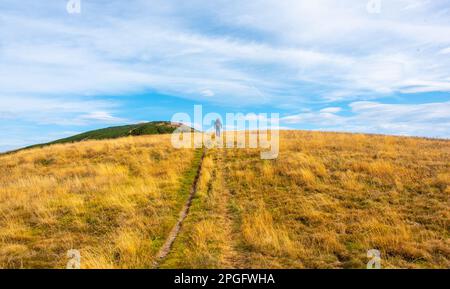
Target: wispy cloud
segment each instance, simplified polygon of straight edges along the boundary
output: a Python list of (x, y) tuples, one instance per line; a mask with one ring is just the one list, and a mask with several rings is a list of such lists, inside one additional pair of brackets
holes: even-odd
[[(85, 3), (82, 15), (75, 19), (62, 11), (43, 18), (44, 10), (51, 4), (43, 4), (34, 17), (6, 8), (4, 12), (2, 34), (5, 40), (2, 50), (2, 88), (5, 92), (30, 93), (74, 93), (83, 94), (128, 93), (152, 88), (184, 97), (197, 98), (205, 97), (220, 102), (226, 101), (232, 104), (242, 100), (242, 95), (250, 103), (258, 101), (279, 102), (279, 97), (273, 93), (291, 86), (301, 88), (306, 84), (321, 86), (311, 91), (317, 99), (345, 91), (345, 97), (371, 93), (377, 95), (409, 90), (413, 87), (420, 87), (422, 91), (449, 90), (448, 58), (438, 53), (444, 44), (450, 44), (450, 27), (448, 18), (435, 16), (442, 12), (442, 2), (424, 3), (417, 1), (383, 1), (383, 13), (376, 17), (368, 13), (360, 1), (348, 1), (345, 5), (330, 1), (274, 1), (250, 2), (243, 5), (234, 5), (233, 1), (204, 5), (204, 1), (193, 1), (192, 9), (175, 1), (170, 4), (160, 1), (153, 1), (151, 6), (141, 1), (122, 3), (111, 1), (110, 5)], [(212, 33), (196, 27), (202, 25), (215, 25), (226, 31), (232, 29), (248, 31), (244, 34)], [(194, 9), (202, 20), (191, 19), (189, 15)], [(251, 40), (252, 31), (263, 36)], [(20, 86), (18, 81), (26, 81), (28, 85)], [(406, 13), (402, 8), (410, 7)]]
[[(406, 99), (420, 93), (450, 92), (450, 59), (448, 55), (450, 44), (450, 18), (447, 0), (402, 0), (382, 1), (382, 12), (378, 14), (367, 13), (366, 1), (354, 0), (344, 1), (322, 0), (205, 1), (193, 0), (188, 2), (179, 0), (83, 1), (82, 14), (70, 16), (66, 11), (64, 1), (23, 1), (3, 0), (0, 4), (0, 120), (16, 118), (38, 123), (69, 124), (124, 122), (129, 108), (121, 104), (128, 98), (151, 91), (199, 102), (237, 108), (244, 107), (261, 107), (281, 109), (293, 114), (303, 108), (320, 104), (323, 110), (315, 113), (327, 118), (336, 118), (342, 105), (352, 102), (369, 101), (376, 103), (401, 95)], [(383, 130), (398, 133), (415, 130), (402, 127), (408, 125), (405, 121), (400, 128)], [(433, 109), (425, 104), (435, 100), (424, 98), (420, 101), (426, 110)], [(443, 124), (439, 135), (450, 135)]]
[(105, 123), (118, 122), (122, 122), (126, 120), (112, 116), (111, 111), (117, 109), (118, 103), (105, 100), (92, 100), (76, 98), (49, 97), (29, 96), (0, 96), (0, 119), (6, 120), (25, 121), (41, 124), (68, 125), (81, 125), (96, 121)]
[(348, 108), (350, 114), (339, 114), (338, 111), (326, 111), (322, 110), (287, 116), (282, 119), (282, 123), (293, 124), (311, 125), (316, 129), (373, 133), (380, 133), (402, 135), (421, 136), (440, 137), (449, 138), (450, 122), (450, 102), (419, 104), (385, 104), (374, 102), (365, 101), (351, 103)]
[(94, 121), (100, 121), (106, 123), (121, 123), (126, 122), (126, 120), (122, 118), (112, 116), (110, 113), (103, 111), (95, 111), (90, 113), (82, 115), (79, 118), (83, 120)]
[(326, 107), (328, 108), (324, 108), (319, 111), (322, 113), (337, 113), (341, 111), (343, 109), (339, 107)]

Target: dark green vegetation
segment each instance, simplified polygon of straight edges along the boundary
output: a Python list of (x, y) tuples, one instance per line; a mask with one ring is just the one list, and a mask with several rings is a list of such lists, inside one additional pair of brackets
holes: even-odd
[(57, 140), (47, 143), (34, 145), (23, 148), (27, 149), (45, 146), (55, 144), (74, 143), (89, 140), (94, 140), (113, 139), (130, 136), (165, 134), (173, 133), (178, 127), (182, 127), (186, 131), (192, 131), (192, 128), (167, 121), (156, 121), (152, 122), (142, 123), (137, 124), (118, 126), (95, 130), (90, 131), (69, 137)]

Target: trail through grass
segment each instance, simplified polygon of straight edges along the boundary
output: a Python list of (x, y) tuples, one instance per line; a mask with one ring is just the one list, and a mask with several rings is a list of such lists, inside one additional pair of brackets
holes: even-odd
[(281, 138), (280, 158), (271, 161), (261, 160), (259, 151), (252, 149), (213, 149), (208, 151), (198, 193), (192, 204), (191, 211), (166, 261), (162, 264), (162, 268), (366, 268), (368, 250), (376, 249), (381, 252), (382, 266), (386, 268), (450, 268), (450, 142), (443, 140), (310, 132), (283, 132)]
[(148, 268), (152, 266), (156, 254), (178, 218), (178, 213), (188, 198), (198, 159), (193, 150), (175, 150), (170, 143), (170, 136), (144, 136), (105, 141), (91, 141), (75, 144), (57, 145), (0, 156), (0, 268), (65, 268), (67, 261), (66, 252), (72, 248), (81, 251), (81, 268)]
[[(287, 131), (280, 134), (280, 154), (277, 160), (261, 160), (258, 149), (210, 149), (206, 152), (196, 190), (187, 215), (186, 202), (191, 195), (202, 155), (200, 150), (180, 150), (172, 148), (169, 136), (132, 137), (106, 141), (89, 141), (76, 144), (57, 145), (0, 156), (0, 268), (65, 268), (67, 249), (79, 249), (82, 257), (81, 268), (152, 268), (161, 255), (159, 268), (366, 268), (368, 250), (376, 249), (381, 252), (382, 266), (386, 268), (450, 268), (450, 141), (372, 135)], [(175, 234), (170, 233), (180, 222), (180, 210), (184, 213)], [(164, 255), (158, 254), (165, 247)]]
[[(195, 156), (192, 166), (182, 184), (187, 184), (191, 183), (189, 190), (189, 194), (188, 199), (179, 214), (178, 220), (170, 232), (155, 258), (154, 266), (158, 268), (160, 263), (164, 260), (169, 253), (172, 247), (173, 243), (177, 237), (183, 223), (189, 212), (192, 202), (197, 190), (198, 185), (198, 181), (201, 173), (202, 167), (202, 162), (204, 158), (205, 154), (205, 150), (197, 150)], [(183, 185), (182, 190), (187, 190), (186, 185)], [(186, 192), (182, 192), (184, 196)]]
[(235, 251), (235, 241), (232, 237), (233, 225), (232, 215), (229, 214), (230, 194), (225, 188), (223, 170), (224, 161), (223, 150), (216, 149), (208, 150), (203, 162), (202, 171), (198, 186), (197, 192), (193, 200), (189, 216), (186, 219), (171, 252), (161, 267), (164, 268), (236, 268), (238, 256)]

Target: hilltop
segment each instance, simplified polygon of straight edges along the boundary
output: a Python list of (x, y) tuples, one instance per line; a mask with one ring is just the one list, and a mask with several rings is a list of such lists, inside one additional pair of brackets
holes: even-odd
[(90, 140), (96, 140), (115, 139), (128, 136), (153, 135), (162, 134), (172, 134), (177, 128), (182, 127), (184, 131), (193, 131), (192, 128), (184, 125), (167, 121), (154, 121), (152, 122), (140, 123), (136, 124), (117, 126), (100, 129), (89, 131), (65, 138), (46, 143), (29, 146), (23, 149), (26, 149), (41, 147), (56, 144), (72, 143)]

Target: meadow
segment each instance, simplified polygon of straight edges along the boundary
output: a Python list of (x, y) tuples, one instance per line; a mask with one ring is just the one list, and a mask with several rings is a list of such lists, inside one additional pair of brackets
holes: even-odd
[(81, 268), (136, 268), (151, 267), (154, 257), (174, 223), (188, 193), (198, 159), (194, 150), (173, 150), (168, 135), (133, 137), (103, 141), (90, 141), (73, 144), (56, 145), (0, 156), (0, 268), (65, 268), (68, 261), (65, 253), (72, 248), (81, 251)]
[[(377, 249), (381, 252), (382, 268), (450, 268), (450, 141), (375, 135), (294, 131), (282, 131), (280, 137), (280, 154), (276, 160), (261, 160), (259, 149), (208, 149), (203, 162), (197, 190), (190, 210), (168, 256), (160, 264), (160, 268), (366, 268), (368, 250)], [(82, 268), (154, 268), (154, 258), (176, 221), (178, 213), (185, 203), (200, 160), (201, 150), (171, 148), (169, 135), (155, 135), (57, 145), (0, 156), (0, 268), (64, 268), (67, 261), (66, 250), (80, 249)]]
[(275, 160), (261, 160), (258, 149), (214, 149), (209, 151), (205, 167), (212, 167), (202, 175), (200, 188), (182, 234), (175, 244), (173, 252), (166, 261), (166, 267), (197, 268), (365, 268), (368, 261), (367, 251), (373, 249), (379, 250), (381, 254), (381, 265), (385, 268), (450, 268), (450, 142), (442, 140), (355, 134), (289, 131), (281, 133), (280, 157)]

